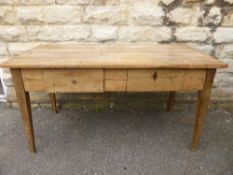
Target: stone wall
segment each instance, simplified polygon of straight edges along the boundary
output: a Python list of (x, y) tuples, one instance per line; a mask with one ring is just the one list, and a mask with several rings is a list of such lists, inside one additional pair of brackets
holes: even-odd
[[(233, 0), (0, 0), (0, 60), (4, 60), (6, 55), (16, 55), (41, 44), (56, 42), (167, 42), (181, 42), (186, 43), (223, 61), (229, 64), (228, 69), (222, 70), (217, 73), (213, 95), (213, 99), (224, 100), (233, 100)], [(15, 101), (14, 91), (9, 70), (3, 70), (3, 80), (6, 92), (6, 99), (9, 101)], [(33, 98), (34, 101), (40, 102), (46, 99), (44, 94), (34, 93)]]

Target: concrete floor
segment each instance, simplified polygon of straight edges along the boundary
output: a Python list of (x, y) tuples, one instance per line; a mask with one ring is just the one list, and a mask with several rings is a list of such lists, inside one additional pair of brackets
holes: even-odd
[(57, 115), (48, 109), (34, 109), (33, 112), (37, 149), (38, 153), (34, 155), (29, 152), (22, 125), (19, 111), (15, 109), (0, 107), (0, 175), (97, 175), (208, 175), (233, 175), (233, 112), (219, 110), (209, 111), (198, 152), (190, 152), (190, 145), (193, 127), (194, 117), (194, 111), (174, 112), (170, 113), (158, 112), (112, 111), (98, 112), (67, 110), (60, 110)]

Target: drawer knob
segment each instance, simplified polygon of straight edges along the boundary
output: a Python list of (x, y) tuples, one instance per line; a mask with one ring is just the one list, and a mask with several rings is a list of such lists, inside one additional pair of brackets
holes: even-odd
[(153, 76), (152, 76), (154, 81), (156, 81), (157, 77), (158, 77), (157, 72), (156, 70), (153, 74)]

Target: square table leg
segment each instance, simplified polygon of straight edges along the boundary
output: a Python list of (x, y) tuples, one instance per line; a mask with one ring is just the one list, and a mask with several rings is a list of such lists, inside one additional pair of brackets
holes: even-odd
[(57, 109), (56, 98), (56, 94), (54, 93), (49, 93), (49, 96), (52, 107), (52, 110), (56, 113), (57, 113)]
[(35, 143), (34, 138), (33, 126), (31, 110), (31, 106), (30, 101), (29, 92), (25, 92), (25, 91), (22, 78), (21, 70), (19, 69), (10, 69), (11, 73), (14, 84), (15, 89), (17, 98), (21, 113), (24, 127), (27, 136), (29, 147), (31, 152), (35, 153), (36, 151)]
[(196, 120), (193, 135), (191, 148), (193, 152), (194, 151), (197, 149), (200, 139), (201, 132), (203, 127), (204, 123), (205, 116), (207, 112), (209, 100), (210, 98), (212, 87), (214, 80), (216, 70), (214, 69), (210, 69), (209, 71), (208, 69), (206, 76), (204, 86), (202, 91), (199, 91), (198, 98), (198, 103), (196, 115)]

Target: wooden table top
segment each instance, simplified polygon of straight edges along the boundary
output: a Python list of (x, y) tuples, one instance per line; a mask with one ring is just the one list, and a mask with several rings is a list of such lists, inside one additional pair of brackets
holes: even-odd
[(222, 68), (227, 67), (227, 64), (204, 53), (198, 51), (184, 44), (128, 44), (96, 44), (86, 43), (84, 44), (48, 44), (39, 46), (29, 51), (27, 51), (17, 56), (11, 57), (0, 65), (1, 67), (10, 68), (190, 68), (194, 69), (211, 68)]

